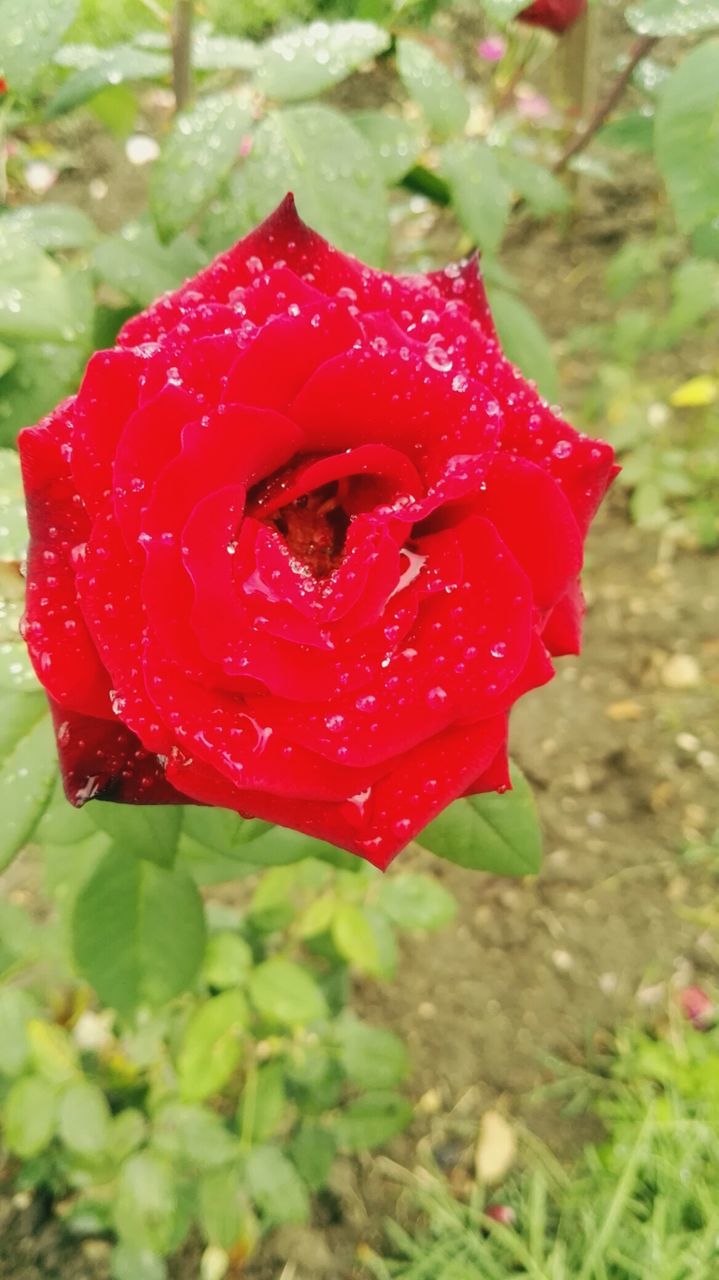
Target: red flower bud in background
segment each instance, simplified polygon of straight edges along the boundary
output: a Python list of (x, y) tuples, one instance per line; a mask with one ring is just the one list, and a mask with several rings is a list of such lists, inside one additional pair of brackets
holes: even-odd
[(0, 96), (2, 96), (8, 92), (8, 86), (7, 82), (5, 78), (0, 76)]
[(680, 1007), (687, 1020), (698, 1030), (706, 1030), (713, 1022), (715, 1018), (715, 1006), (713, 1001), (703, 989), (695, 985), (684, 988), (680, 993), (678, 998)]
[(562, 34), (579, 19), (586, 10), (588, 0), (534, 0), (534, 2), (517, 15), (518, 20), (527, 24), (542, 27), (558, 35)]
[(494, 1203), (487, 1206), (484, 1210), (484, 1216), (501, 1225), (510, 1228), (516, 1224), (516, 1214), (512, 1207), (508, 1205), (498, 1203)]

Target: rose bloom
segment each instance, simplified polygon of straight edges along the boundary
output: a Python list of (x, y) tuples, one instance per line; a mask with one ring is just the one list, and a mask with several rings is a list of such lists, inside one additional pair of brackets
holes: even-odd
[(587, 0), (533, 0), (535, 1), (517, 15), (517, 19), (524, 23), (542, 27), (558, 35), (562, 34), (583, 15), (587, 7)]
[(131, 803), (202, 803), (275, 822), (343, 846), (382, 866), (456, 796), (507, 788), (507, 717), (517, 697), (552, 678), (552, 655), (578, 652), (582, 604), (578, 583), (584, 535), (614, 470), (612, 448), (573, 431), (505, 358), (498, 344), (475, 259), (426, 276), (393, 277), (349, 259), (304, 225), (289, 196), (267, 221), (184, 286), (126, 324), (114, 349), (93, 355), (78, 393), (19, 439), (31, 529), (24, 636), (52, 707), (66, 795), (75, 806), (93, 798)]

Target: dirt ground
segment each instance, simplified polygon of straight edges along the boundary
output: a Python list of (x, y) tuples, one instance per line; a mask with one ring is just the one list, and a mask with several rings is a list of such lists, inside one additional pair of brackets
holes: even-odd
[[(583, 656), (560, 661), (555, 681), (529, 696), (513, 715), (513, 752), (535, 787), (545, 838), (544, 870), (530, 882), (510, 882), (471, 873), (420, 853), (417, 863), (432, 870), (458, 896), (458, 921), (432, 940), (406, 940), (396, 982), (358, 990), (362, 1013), (404, 1035), (414, 1064), (410, 1088), (418, 1109), (412, 1132), (395, 1143), (390, 1154), (410, 1168), (427, 1148), (461, 1187), (482, 1112), (496, 1103), (565, 1159), (591, 1134), (591, 1121), (567, 1118), (558, 1102), (536, 1094), (553, 1073), (549, 1055), (580, 1064), (607, 1028), (662, 1007), (673, 981), (717, 981), (719, 937), (704, 921), (718, 893), (711, 860), (686, 855), (708, 844), (719, 829), (719, 557), (680, 551), (667, 556), (655, 535), (640, 533), (629, 524), (623, 491), (617, 489), (590, 534), (585, 581), (589, 605)], [(599, 276), (628, 224), (635, 230), (651, 219), (652, 193), (627, 187), (618, 204), (615, 187), (593, 193), (582, 219), (569, 235), (552, 225), (515, 235), (504, 258), (552, 337), (560, 339), (572, 324), (606, 318), (607, 305)], [(342, 1163), (311, 1229), (278, 1232), (244, 1274), (251, 1280), (350, 1280), (357, 1243), (381, 1241), (381, 1218), (395, 1209), (399, 1191), (382, 1160)], [(106, 1280), (108, 1246), (103, 1242), (67, 1243), (53, 1222), (41, 1223), (38, 1207), (0, 1193), (0, 1280)], [(573, 357), (559, 362), (566, 403), (575, 407), (589, 371)], [(690, 377), (707, 357), (694, 349), (671, 356), (681, 376)], [(172, 1280), (191, 1280), (198, 1272), (191, 1250), (171, 1266)]]

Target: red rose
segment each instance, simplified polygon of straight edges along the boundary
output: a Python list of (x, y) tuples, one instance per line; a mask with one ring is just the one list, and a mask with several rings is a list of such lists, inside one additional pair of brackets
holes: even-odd
[(0, 75), (0, 97), (6, 94), (8, 90), (8, 85), (6, 79)]
[(429, 276), (397, 278), (368, 268), (338, 252), (299, 220), (290, 196), (262, 226), (191, 281), (125, 325), (116, 348), (93, 355), (79, 392), (20, 440), (31, 532), (24, 632), (36, 670), (51, 699), (66, 793), (75, 805), (94, 797), (134, 803), (196, 802), (232, 808), (321, 837), (384, 866), (443, 807), (462, 794), (507, 787), (507, 713), (517, 697), (552, 677), (551, 655), (578, 651), (582, 606), (578, 583), (584, 533), (614, 471), (610, 446), (579, 435), (558, 418), (500, 353), (475, 260)]
[(518, 20), (528, 24), (542, 27), (560, 35), (576, 22), (587, 9), (587, 0), (533, 0), (535, 1), (517, 15)]

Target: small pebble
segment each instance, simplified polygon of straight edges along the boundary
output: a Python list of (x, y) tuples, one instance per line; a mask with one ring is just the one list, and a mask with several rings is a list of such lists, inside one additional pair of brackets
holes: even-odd
[(691, 654), (673, 654), (664, 664), (661, 671), (661, 680), (665, 687), (678, 690), (697, 688), (701, 682), (701, 670), (697, 661)]

